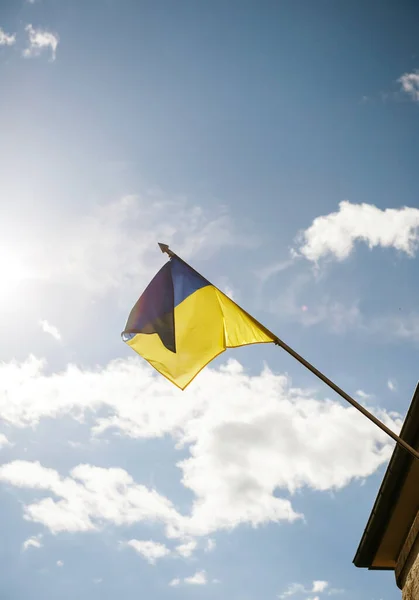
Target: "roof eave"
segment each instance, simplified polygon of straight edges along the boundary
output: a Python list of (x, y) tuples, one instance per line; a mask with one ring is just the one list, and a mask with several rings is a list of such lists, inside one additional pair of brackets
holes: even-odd
[[(392, 455), (366, 526), (353, 561), (356, 567), (374, 570), (391, 570), (391, 567), (373, 567), (373, 562), (388, 523), (394, 509), (399, 493), (413, 460), (412, 456), (403, 449), (396, 445)], [(417, 445), (419, 434), (419, 385), (418, 383), (401, 431), (400, 436), (411, 445)]]

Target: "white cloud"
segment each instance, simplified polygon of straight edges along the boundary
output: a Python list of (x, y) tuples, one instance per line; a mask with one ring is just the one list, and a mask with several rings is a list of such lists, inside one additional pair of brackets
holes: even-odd
[(61, 335), (57, 327), (51, 324), (46, 320), (41, 320), (40, 319), (39, 324), (42, 330), (46, 333), (52, 336), (55, 340), (60, 341), (61, 339)]
[(315, 580), (314, 582), (313, 580), (312, 592), (315, 593), (319, 592), (323, 592), (328, 588), (329, 584), (327, 581), (321, 580)]
[(48, 31), (40, 29), (36, 29), (29, 23), (25, 28), (28, 34), (29, 41), (29, 45), (23, 52), (23, 56), (27, 58), (36, 57), (40, 55), (45, 50), (50, 50), (51, 54), (51, 60), (54, 61), (56, 57), (56, 52), (59, 41), (58, 35)]
[(1, 27), (0, 30), (0, 46), (11, 46), (15, 44), (16, 42), (16, 35), (14, 34), (7, 34)]
[[(231, 360), (218, 369), (206, 368), (185, 393), (180, 392), (160, 377), (139, 359), (117, 360), (102, 369), (83, 370), (71, 365), (63, 373), (45, 374), (45, 363), (32, 358), (23, 363), (0, 364), (0, 412), (4, 420), (19, 427), (36, 425), (42, 417), (74, 416), (79, 419), (89, 411), (96, 436), (111, 429), (131, 438), (153, 438), (171, 434), (179, 447), (186, 446), (189, 452), (187, 458), (178, 463), (184, 486), (192, 492), (194, 500), (188, 515), (180, 515), (167, 498), (137, 483), (122, 469), (105, 469), (88, 465), (77, 465), (67, 478), (35, 462), (17, 461), (0, 466), (0, 479), (15, 486), (44, 490), (48, 496), (24, 507), (25, 518), (43, 524), (52, 531), (84, 531), (98, 529), (108, 522), (119, 525), (149, 520), (159, 522), (166, 527), (166, 535), (187, 540), (246, 523), (256, 526), (264, 523), (296, 520), (302, 517), (288, 495), (306, 487), (317, 490), (339, 490), (355, 479), (367, 477), (389, 458), (394, 444), (382, 432), (356, 411), (335, 401), (316, 399), (312, 392), (293, 388), (286, 376), (274, 374), (266, 366), (260, 374), (248, 375), (237, 361)], [(376, 415), (397, 432), (402, 420), (377, 408)]]
[[(314, 580), (312, 584), (311, 588), (306, 588), (306, 586), (300, 583), (294, 583), (290, 584), (286, 590), (281, 594), (277, 597), (282, 600), (295, 595), (299, 595), (313, 593), (324, 593), (329, 586), (329, 582), (322, 580)], [(319, 600), (319, 596), (308, 598), (306, 600)]]
[(89, 465), (79, 465), (70, 471), (70, 477), (62, 478), (55, 470), (43, 467), (39, 462), (16, 461), (0, 466), (0, 481), (19, 487), (37, 489), (51, 492), (55, 498), (47, 497), (24, 507), (24, 519), (42, 524), (54, 533), (65, 531), (86, 531), (99, 529), (108, 522), (118, 525), (124, 525), (145, 521), (160, 521), (173, 528), (179, 528), (181, 518), (169, 500), (142, 485), (137, 485), (125, 470), (117, 468), (106, 469)]
[(210, 538), (207, 541), (207, 542), (205, 550), (207, 552), (212, 552), (216, 547), (216, 542), (214, 539)]
[(10, 446), (11, 444), (5, 434), (0, 433), (0, 449), (4, 447)]
[(189, 541), (184, 543), (177, 546), (176, 549), (177, 553), (186, 558), (190, 557), (193, 553), (197, 546), (197, 542), (195, 540), (191, 540)]
[(184, 578), (184, 583), (188, 585), (205, 585), (208, 583), (207, 576), (205, 571), (198, 571), (192, 576)]
[[(207, 576), (206, 571), (202, 570), (197, 572), (193, 575), (183, 579), (179, 578), (174, 578), (169, 582), (169, 586), (176, 587), (182, 584), (191, 585), (208, 585), (208, 580)], [(219, 579), (214, 579), (210, 582), (214, 584), (220, 583)]]
[(132, 539), (126, 543), (131, 547), (138, 553), (144, 557), (149, 563), (154, 565), (158, 559), (162, 558), (170, 554), (170, 550), (163, 544), (149, 540), (146, 541), (142, 540)]
[(64, 564), (63, 561), (59, 560), (56, 562), (56, 565), (59, 567), (63, 567)]
[(42, 537), (41, 533), (40, 535), (28, 538), (29, 539), (25, 540), (22, 546), (23, 551), (25, 551), (31, 547), (35, 548), (39, 548), (38, 549), (42, 547), (42, 543), (41, 541)]
[(395, 380), (389, 379), (387, 382), (387, 386), (390, 391), (396, 391), (397, 387), (397, 384)]
[(320, 259), (329, 256), (341, 261), (349, 256), (353, 249), (356, 241), (363, 241), (371, 248), (379, 246), (395, 249), (414, 257), (417, 249), (419, 237), (419, 209), (406, 207), (382, 210), (371, 204), (352, 204), (346, 200), (339, 204), (339, 211), (315, 218), (309, 228), (302, 232), (299, 237), (300, 241), (299, 253), (310, 261), (316, 262)]
[(419, 100), (419, 71), (414, 71), (416, 72), (406, 73), (401, 76), (398, 81), (401, 85), (403, 91), (410, 96), (412, 100), (418, 102)]

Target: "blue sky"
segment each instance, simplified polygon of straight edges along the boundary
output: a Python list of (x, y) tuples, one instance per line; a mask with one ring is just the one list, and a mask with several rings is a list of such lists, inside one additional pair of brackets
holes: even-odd
[(159, 376), (119, 340), (130, 309), (164, 260), (155, 244), (162, 240), (392, 427), (399, 430), (416, 385), (419, 326), (417, 271), (419, 220), (417, 185), (419, 75), (418, 8), (411, 2), (262, 1), (2, 0), (0, 8), (0, 211), (0, 416), (1, 598), (102, 598), (198, 598), (324, 600), (329, 597), (392, 600), (400, 596), (392, 573), (360, 571), (351, 564), (393, 447), (391, 442), (279, 349), (268, 346), (238, 349), (220, 357), (182, 394)]

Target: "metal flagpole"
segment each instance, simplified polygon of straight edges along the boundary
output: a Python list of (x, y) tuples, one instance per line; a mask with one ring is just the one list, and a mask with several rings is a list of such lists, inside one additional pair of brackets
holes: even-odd
[[(382, 422), (360, 404), (325, 375), (279, 338), (233, 301), (236, 305), (258, 325), (262, 329), (273, 338), (273, 343), (284, 350), (321, 380), (334, 391), (371, 421), (389, 436), (400, 446), (410, 453), (414, 458), (419, 459), (419, 452), (412, 447), (405, 441), (396, 434)], [(197, 271), (177, 255), (166, 244), (158, 243), (162, 252), (167, 254), (171, 258), (176, 258), (185, 264), (191, 269), (200, 275)]]

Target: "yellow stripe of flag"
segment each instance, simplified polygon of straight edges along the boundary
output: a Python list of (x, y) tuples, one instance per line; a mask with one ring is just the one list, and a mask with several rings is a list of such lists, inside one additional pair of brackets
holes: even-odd
[[(201, 276), (185, 263), (176, 257), (171, 259), (156, 276), (146, 290), (132, 311), (123, 336), (128, 345), (152, 365), (158, 371), (178, 387), (183, 390), (209, 362), (227, 349), (251, 344), (273, 342), (274, 336), (223, 293)], [(173, 341), (169, 341), (169, 336), (173, 334)]]

